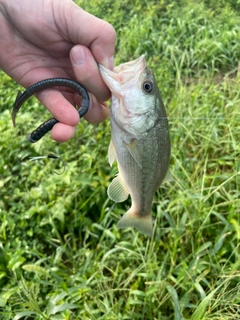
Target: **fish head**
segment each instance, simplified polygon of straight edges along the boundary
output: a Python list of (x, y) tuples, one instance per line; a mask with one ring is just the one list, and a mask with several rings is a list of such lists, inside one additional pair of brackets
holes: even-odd
[(120, 65), (114, 68), (113, 72), (101, 65), (99, 67), (100, 73), (104, 81), (111, 91), (112, 92), (111, 109), (111, 117), (121, 129), (128, 133), (133, 137), (139, 139), (147, 134), (155, 125), (160, 116), (166, 117), (165, 111), (157, 84), (152, 71), (147, 65), (144, 54), (137, 59)]

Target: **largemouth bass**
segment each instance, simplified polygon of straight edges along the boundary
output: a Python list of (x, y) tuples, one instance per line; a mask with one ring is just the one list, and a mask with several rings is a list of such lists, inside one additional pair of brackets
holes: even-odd
[(117, 226), (120, 228), (134, 227), (144, 234), (148, 235), (152, 235), (153, 223), (151, 216), (151, 208), (154, 195), (156, 191), (165, 180), (171, 180), (171, 175), (168, 171), (170, 156), (170, 141), (167, 116), (156, 81), (152, 72), (147, 65), (144, 55), (138, 58), (138, 59), (122, 64), (114, 69), (114, 72), (100, 65), (99, 67), (102, 78), (112, 93), (110, 117), (112, 132), (112, 139), (109, 146), (108, 155), (110, 166), (116, 158), (119, 173), (113, 180), (108, 188), (108, 194), (109, 198), (116, 202), (121, 202), (126, 200), (130, 194), (132, 201), (132, 206), (119, 221)]

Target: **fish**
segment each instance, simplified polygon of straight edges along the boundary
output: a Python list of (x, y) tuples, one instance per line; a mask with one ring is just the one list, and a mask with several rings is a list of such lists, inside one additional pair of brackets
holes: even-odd
[(130, 194), (132, 202), (130, 209), (122, 216), (117, 225), (118, 229), (132, 227), (146, 235), (152, 236), (153, 230), (153, 220), (151, 214), (152, 203), (155, 193), (162, 183), (168, 181), (172, 181), (173, 177), (169, 170), (171, 147), (167, 115), (156, 80), (152, 71), (148, 66), (144, 55), (141, 55), (138, 59), (124, 63), (116, 67), (112, 71), (99, 64), (99, 70), (103, 80), (112, 93), (110, 109), (111, 137), (111, 141), (108, 150), (108, 158), (110, 166), (116, 159), (119, 172), (108, 187), (107, 193), (109, 198), (116, 202), (122, 202), (126, 200)]

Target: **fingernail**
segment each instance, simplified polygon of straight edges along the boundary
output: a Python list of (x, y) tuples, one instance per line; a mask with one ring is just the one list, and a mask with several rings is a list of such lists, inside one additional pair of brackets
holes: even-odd
[(115, 69), (114, 68), (114, 56), (113, 56), (109, 58), (108, 61), (108, 68), (111, 70)]
[(106, 58), (100, 62), (100, 64), (109, 69), (112, 70), (114, 69), (114, 56), (113, 56), (109, 58)]
[(71, 54), (72, 60), (74, 64), (78, 66), (84, 64), (85, 62), (85, 54), (84, 50), (80, 47), (76, 47), (72, 49)]

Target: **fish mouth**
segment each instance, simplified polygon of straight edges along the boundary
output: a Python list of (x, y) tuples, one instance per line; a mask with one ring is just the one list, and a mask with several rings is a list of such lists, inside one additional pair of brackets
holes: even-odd
[(138, 81), (139, 77), (147, 66), (145, 58), (144, 54), (143, 56), (142, 54), (139, 58), (122, 64), (114, 68), (114, 72), (101, 65), (99, 65), (99, 67), (100, 73), (104, 81), (109, 88), (115, 95), (119, 95), (119, 93), (123, 90), (125, 85), (128, 85), (128, 88), (133, 86), (136, 85), (137, 81)]
[(146, 62), (145, 57), (146, 56), (142, 55), (140, 57), (136, 59), (122, 64), (114, 68), (114, 72), (118, 74), (119, 74), (122, 72), (126, 72), (126, 68), (127, 69), (127, 73), (131, 73), (142, 72), (146, 66)]

